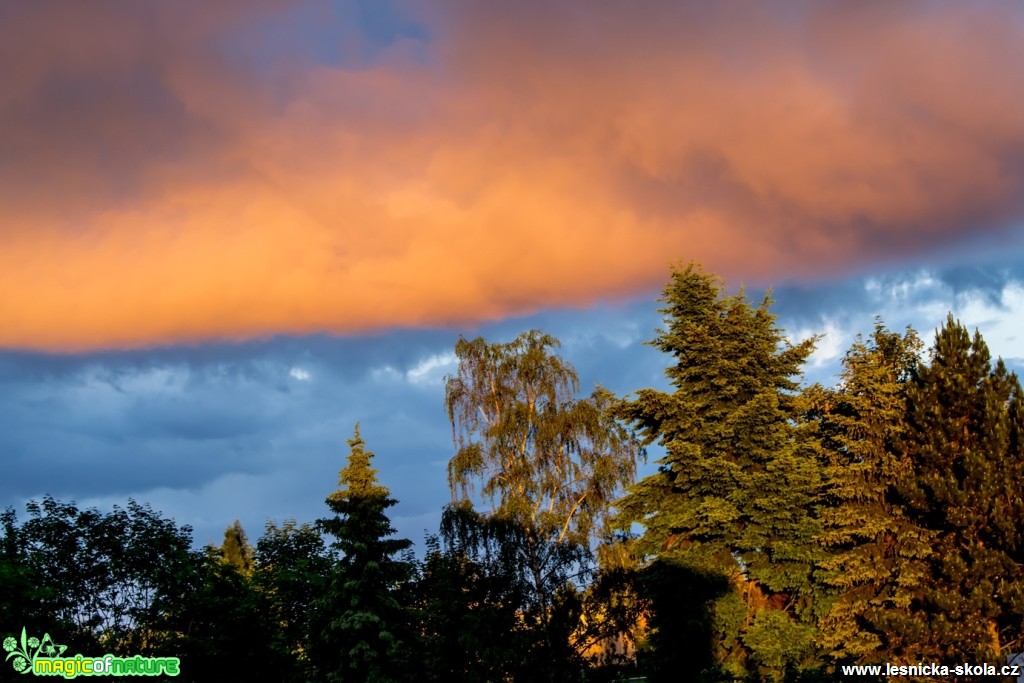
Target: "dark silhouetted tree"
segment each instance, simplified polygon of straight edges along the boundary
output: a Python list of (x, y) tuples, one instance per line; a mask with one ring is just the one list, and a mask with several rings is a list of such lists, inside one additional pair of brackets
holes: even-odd
[[(517, 572), (506, 573), (488, 557), (464, 546), (447, 542), (443, 547), (438, 537), (430, 537), (426, 543), (427, 551), (416, 586), (416, 602), (419, 612), (421, 640), (422, 680), (440, 683), (448, 681), (487, 683), (491, 681), (522, 680), (521, 671), (528, 662), (530, 650), (529, 639), (524, 637), (518, 607), (524, 603), (524, 587), (516, 582)], [(445, 512), (445, 517), (459, 513), (450, 509)], [(447, 519), (442, 526), (450, 526), (451, 520)]]
[(73, 503), (63, 503), (49, 497), (27, 504), (29, 518), (17, 529), (20, 550), (33, 578), (45, 587), (44, 606), (53, 621), (68, 629), (64, 636), (66, 644), (82, 651), (103, 651), (118, 654), (148, 654), (154, 652), (165, 614), (179, 604), (188, 590), (190, 576), (197, 561), (197, 554), (191, 548), (191, 530), (162, 517), (148, 506), (130, 500), (125, 508), (116, 506), (107, 514), (94, 509), (81, 510)]
[[(270, 605), (270, 597), (257, 589), (252, 580), (224, 556), (220, 548), (210, 547), (189, 574), (190, 584), (187, 592), (172, 604), (163, 619), (163, 640), (161, 649), (182, 659), (182, 675), (195, 682), (213, 681), (237, 682), (250, 681), (256, 678), (271, 681), (293, 681), (306, 680), (296, 676), (297, 665), (294, 657), (275, 645), (279, 628)], [(257, 676), (252, 667), (259, 667)]]
[(309, 524), (297, 525), (295, 521), (286, 521), (281, 527), (272, 522), (267, 523), (264, 533), (257, 542), (252, 580), (255, 587), (266, 598), (269, 614), (276, 625), (273, 646), (293, 663), (293, 672), (285, 681), (305, 681), (314, 678), (315, 672), (310, 656), (311, 643), (317, 636), (319, 601), (324, 595), (334, 561), (326, 549), (321, 534)]
[(31, 633), (40, 633), (45, 629), (61, 629), (63, 625), (55, 620), (47, 606), (52, 604), (55, 596), (53, 589), (46, 586), (41, 574), (30, 560), (28, 549), (29, 540), (20, 531), (16, 513), (12, 507), (0, 512), (0, 531), (4, 534), (0, 538), (0, 615), (3, 615), (2, 628), (10, 630), (25, 628)]

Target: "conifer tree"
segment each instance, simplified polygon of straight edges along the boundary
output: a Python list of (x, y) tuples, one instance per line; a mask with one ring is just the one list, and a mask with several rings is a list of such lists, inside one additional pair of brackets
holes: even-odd
[(239, 520), (235, 520), (225, 531), (224, 538), (220, 549), (222, 561), (236, 569), (242, 576), (248, 578), (253, 574), (254, 550), (249, 543), (246, 533)]
[(935, 533), (927, 588), (910, 607), (909, 618), (916, 620), (922, 651), (936, 661), (1001, 661), (1007, 653), (1021, 650), (1024, 613), (1024, 506), (1024, 469), (1019, 446), (1020, 384), (999, 359), (993, 369), (989, 351), (979, 332), (972, 337), (951, 315), (936, 336), (929, 366), (922, 368), (909, 395), (907, 457), (913, 475), (903, 480), (900, 490), (913, 521)]
[(826, 464), (822, 510), (822, 544), (829, 553), (821, 560), (818, 578), (824, 588), (818, 597), (823, 644), (837, 661), (876, 662), (905, 660), (917, 661), (915, 628), (907, 622), (907, 609), (920, 590), (926, 571), (925, 558), (929, 557), (931, 533), (911, 522), (895, 492), (898, 482), (908, 474), (902, 450), (906, 432), (906, 398), (917, 371), (922, 344), (912, 328), (901, 334), (889, 331), (877, 320), (874, 332), (867, 340), (858, 337), (844, 359), (840, 385), (832, 391), (814, 387), (807, 391), (818, 426)]
[(340, 487), (327, 498), (327, 505), (335, 514), (318, 522), (321, 529), (334, 537), (333, 548), (340, 553), (340, 558), (318, 607), (322, 622), (314, 659), (328, 681), (386, 682), (400, 680), (405, 658), (412, 643), (408, 614), (398, 598), (397, 590), (411, 578), (413, 567), (409, 559), (396, 556), (411, 547), (410, 540), (388, 538), (396, 533), (385, 511), (395, 504), (387, 488), (378, 483), (377, 472), (371, 465), (373, 454), (366, 449), (356, 424), (354, 436), (348, 442), (351, 448), (346, 467), (339, 473)]
[[(812, 451), (801, 443), (795, 424), (799, 411), (794, 393), (803, 362), (813, 350), (814, 338), (793, 346), (775, 325), (768, 296), (754, 309), (742, 294), (728, 295), (720, 281), (694, 265), (674, 270), (662, 298), (666, 326), (650, 344), (673, 357), (674, 363), (665, 371), (675, 390), (671, 394), (645, 388), (621, 408), (620, 415), (636, 426), (646, 443), (658, 442), (667, 450), (656, 473), (640, 481), (618, 504), (618, 526), (626, 532), (638, 523), (644, 530), (633, 546), (639, 556), (658, 560), (654, 577), (681, 577), (702, 590), (687, 599), (692, 610), (709, 609), (710, 670), (703, 677), (756, 675), (764, 680), (777, 679), (809, 657), (815, 632), (812, 625), (799, 617), (807, 598), (817, 529), (810, 510), (819, 486), (818, 467)], [(657, 643), (667, 619), (679, 616), (653, 605), (654, 642), (666, 671), (676, 664), (673, 655), (681, 652), (678, 642)], [(690, 621), (696, 623), (705, 618), (696, 612)]]

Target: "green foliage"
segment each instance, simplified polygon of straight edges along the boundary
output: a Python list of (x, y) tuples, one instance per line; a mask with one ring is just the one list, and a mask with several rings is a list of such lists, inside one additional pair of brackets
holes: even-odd
[(822, 446), (829, 465), (824, 498), (822, 542), (828, 551), (818, 576), (823, 588), (819, 601), (823, 642), (837, 661), (997, 661), (1022, 646), (1024, 570), (1022, 541), (1024, 468), (1019, 445), (1021, 392), (1018, 380), (998, 361), (993, 368), (988, 350), (978, 332), (973, 337), (951, 316), (937, 334), (929, 364), (919, 363), (920, 342), (911, 330), (901, 337), (878, 324), (869, 342), (858, 341), (846, 357), (842, 384), (833, 391), (812, 390)]
[[(921, 343), (914, 332), (892, 333), (880, 323), (849, 349), (838, 386), (799, 388), (797, 379), (815, 340), (792, 344), (775, 324), (768, 297), (755, 306), (694, 265), (674, 270), (662, 298), (665, 325), (651, 344), (670, 356), (670, 393), (643, 388), (622, 402), (601, 388), (581, 399), (573, 367), (556, 355), (557, 340), (534, 330), (505, 345), (459, 339), (457, 375), (446, 380), (446, 405), (457, 449), (447, 471), (453, 499), (417, 573), (407, 540), (397, 539), (387, 512), (394, 504), (356, 427), (338, 489), (326, 499), (331, 515), (311, 525), (269, 523), (254, 549), (238, 521), (227, 528), (222, 546), (192, 551), (191, 532), (134, 501), (107, 514), (47, 498), (27, 505), (28, 519), (20, 525), (12, 509), (0, 513), (0, 615), (35, 632), (57, 631), (73, 652), (180, 656), (188, 680), (369, 681), (608, 681), (640, 672), (652, 681), (826, 681), (842, 663), (941, 661), (997, 662), (1024, 648), (1024, 396), (1018, 379), (952, 316), (938, 332), (928, 363), (920, 361)], [(632, 485), (637, 457), (653, 442), (666, 449), (656, 473)], [(227, 656), (259, 665), (258, 674), (224, 668)], [(590, 544), (612, 530), (621, 540), (598, 547), (599, 571)], [(484, 514), (473, 509), (472, 500), (491, 506)]]
[(294, 659), (275, 645), (278, 626), (273, 619), (267, 595), (259, 591), (245, 575), (223, 556), (219, 549), (213, 549), (193, 565), (187, 593), (174, 603), (162, 619), (161, 650), (175, 653), (181, 660), (190, 681), (224, 681), (241, 683), (253, 679), (253, 673), (244, 667), (226, 666), (227, 662), (258, 662), (261, 680), (298, 681)]
[(484, 680), (551, 681), (577, 677), (586, 665), (574, 637), (580, 623), (582, 599), (574, 584), (580, 566), (589, 555), (588, 550), (574, 543), (553, 541), (539, 543), (530, 538), (531, 531), (508, 519), (477, 513), (467, 504), (448, 506), (442, 517), (441, 534), (445, 551), (437, 549), (429, 556), (423, 578), (427, 583), (441, 579), (453, 580), (466, 597), (462, 605), (445, 611), (449, 619), (479, 626), (473, 635), (459, 635), (459, 647), (466, 647), (471, 668), (464, 673), (472, 678), (482, 676)]
[(31, 577), (44, 589), (43, 611), (50, 619), (68, 630), (65, 641), (74, 648), (96, 650), (118, 654), (147, 654), (152, 652), (160, 622), (167, 608), (187, 592), (187, 579), (197, 556), (191, 549), (191, 529), (162, 518), (149, 507), (130, 500), (125, 509), (115, 506), (112, 512), (104, 514), (95, 509), (80, 510), (72, 503), (61, 503), (48, 496), (40, 502), (32, 501), (26, 506), (30, 517), (14, 533)]
[(1024, 618), (1024, 501), (1024, 465), (1019, 448), (1021, 385), (999, 359), (993, 369), (988, 349), (978, 332), (973, 337), (951, 316), (937, 333), (929, 364), (920, 369), (908, 397), (906, 457), (913, 474), (900, 481), (899, 492), (913, 521), (933, 534), (926, 589), (909, 607), (908, 616), (923, 654), (937, 661), (997, 661), (1008, 651), (1019, 651), (1024, 643), (1022, 625)]
[(636, 648), (644, 639), (645, 616), (648, 611), (648, 602), (637, 592), (634, 571), (608, 557), (606, 550), (615, 546), (607, 542), (599, 550), (598, 568), (587, 585), (576, 593), (580, 615), (577, 626), (569, 639), (574, 651), (582, 654), (596, 680), (615, 680), (636, 671)]
[(4, 513), (3, 557), (0, 566), (5, 592), (4, 617), (43, 632), (59, 633), (71, 652), (180, 657), (186, 664), (189, 680), (251, 680), (249, 673), (223, 667), (226, 654), (244, 661), (260, 661), (262, 671), (272, 679), (283, 680), (290, 663), (270, 648), (274, 626), (264, 615), (269, 614), (261, 595), (252, 588), (246, 578), (215, 549), (205, 554), (191, 550), (191, 532), (134, 501), (105, 513), (48, 498), (28, 504), (29, 518), (19, 526), (12, 510)]
[(225, 530), (224, 539), (220, 549), (220, 553), (223, 561), (231, 566), (243, 576), (250, 577), (253, 571), (254, 551), (240, 522), (236, 520)]
[(307, 680), (314, 675), (314, 664), (310, 658), (310, 645), (316, 635), (318, 621), (315, 616), (318, 604), (326, 589), (334, 561), (325, 547), (322, 536), (315, 528), (307, 524), (299, 525), (291, 519), (280, 526), (268, 521), (264, 533), (257, 543), (255, 554), (255, 568), (252, 578), (255, 589), (266, 598), (266, 608), (276, 627), (272, 646), (295, 664), (293, 675), (286, 680)]
[(737, 618), (742, 619), (747, 610), (740, 600), (728, 601), (733, 592), (728, 580), (719, 572), (701, 570), (669, 557), (654, 560), (640, 570), (635, 578), (637, 592), (649, 607), (648, 639), (640, 645), (638, 657), (641, 668), (654, 681), (676, 681), (683, 662), (693, 681), (721, 680), (729, 647), (737, 644), (723, 642), (720, 625), (731, 620), (722, 618), (729, 607), (738, 608)]
[(809, 624), (795, 621), (785, 611), (773, 609), (759, 610), (754, 616), (752, 622), (744, 631), (742, 636), (743, 644), (751, 651), (750, 671), (757, 680), (780, 682), (792, 677), (791, 671), (815, 670), (815, 642), (816, 630)]
[(29, 560), (28, 541), (24, 534), (19, 533), (16, 514), (11, 507), (0, 513), (0, 526), (4, 535), (0, 538), (0, 613), (9, 624), (21, 624), (33, 633), (52, 626), (48, 623), (50, 616), (44, 606), (53, 601), (53, 589), (46, 586), (39, 573)]
[[(666, 324), (651, 345), (672, 356), (674, 363), (665, 371), (675, 390), (670, 394), (643, 388), (617, 412), (639, 430), (645, 444), (658, 442), (667, 450), (657, 472), (630, 488), (629, 494), (616, 503), (619, 528), (628, 533), (635, 524), (644, 529), (632, 546), (637, 556), (663, 559), (715, 588), (702, 592), (717, 641), (712, 653), (716, 671), (706, 673), (710, 681), (719, 675), (765, 674), (770, 661), (786, 667), (799, 660), (810, 646), (813, 630), (806, 627), (818, 528), (812, 509), (821, 484), (816, 452), (795, 426), (801, 410), (795, 393), (802, 364), (813, 349), (814, 339), (792, 345), (775, 325), (768, 297), (754, 309), (742, 293), (728, 296), (720, 281), (693, 265), (675, 270), (661, 300)], [(779, 624), (778, 619), (790, 619), (785, 656), (757, 650), (768, 641), (749, 634), (752, 623)], [(781, 615), (756, 617), (761, 610), (779, 610)], [(656, 603), (654, 622), (665, 619)]]
[[(443, 548), (439, 538), (433, 537), (426, 540), (427, 551), (415, 589), (421, 636), (420, 651), (424, 681), (458, 681), (481, 683), (513, 679), (529, 654), (528, 639), (524, 635), (518, 609), (527, 595), (516, 578), (502, 572), (501, 567), (469, 548), (448, 543)], [(459, 513), (449, 509), (445, 516)], [(444, 525), (454, 523), (449, 518)]]
[(918, 372), (922, 343), (911, 328), (902, 335), (888, 331), (879, 320), (870, 339), (858, 338), (845, 356), (840, 385), (831, 391), (813, 387), (807, 392), (813, 418), (817, 421), (826, 466), (821, 514), (823, 529), (821, 540), (828, 553), (821, 559), (818, 580), (823, 585), (818, 605), (823, 644), (837, 661), (882, 662), (905, 658), (918, 661), (917, 636), (904, 624), (908, 607), (919, 594), (927, 572), (926, 560), (931, 554), (932, 533), (911, 522), (895, 490), (899, 483), (912, 475), (903, 448), (908, 432), (906, 424), (907, 394)]
[(413, 566), (409, 559), (394, 557), (412, 546), (409, 540), (387, 538), (395, 533), (385, 510), (395, 504), (387, 489), (378, 483), (376, 471), (371, 465), (373, 454), (366, 450), (357, 425), (352, 439), (348, 442), (351, 448), (346, 467), (339, 474), (340, 488), (327, 498), (327, 505), (336, 514), (318, 521), (319, 528), (334, 537), (333, 548), (342, 555), (329, 577), (324, 596), (314, 607), (323, 615), (313, 644), (313, 659), (328, 681), (399, 681), (407, 667), (406, 657), (413, 639), (409, 612), (399, 599), (399, 590), (412, 578)]
[[(512, 585), (530, 587), (520, 597), (521, 634), (533, 649), (526, 662), (545, 668), (532, 676), (559, 677), (561, 662), (578, 668), (584, 640), (576, 638), (583, 602), (575, 583), (585, 580), (592, 566), (591, 543), (594, 537), (605, 534), (610, 502), (635, 478), (636, 461), (641, 452), (636, 439), (610, 414), (616, 398), (600, 386), (587, 398), (574, 398), (579, 388), (575, 369), (552, 351), (560, 345), (556, 338), (533, 330), (506, 344), (460, 339), (454, 348), (460, 363), (457, 374), (446, 382), (446, 405), (457, 450), (447, 470), (454, 504), (449, 518), (476, 529), (460, 547), (484, 553), (492, 567)], [(479, 497), (493, 507), (485, 516), (475, 516), (468, 508), (479, 486)]]
[(534, 330), (507, 344), (489, 344), (483, 338), (458, 340), (455, 350), (460, 365), (456, 376), (447, 378), (446, 404), (458, 451), (447, 468), (454, 502), (470, 500), (476, 484), (482, 484), (479, 495), (493, 505), (492, 514), (515, 522), (541, 537), (589, 546), (591, 534), (605, 520), (609, 503), (623, 486), (634, 481), (638, 448), (633, 438), (608, 414), (615, 397), (599, 386), (588, 398), (574, 399), (579, 383), (573, 367), (551, 352), (560, 345), (556, 338)]

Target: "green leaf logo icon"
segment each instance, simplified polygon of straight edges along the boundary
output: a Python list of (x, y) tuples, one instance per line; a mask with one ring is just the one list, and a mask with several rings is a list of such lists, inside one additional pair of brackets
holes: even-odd
[(14, 637), (6, 637), (3, 641), (3, 649), (8, 653), (5, 659), (10, 661), (14, 670), (20, 673), (29, 673), (32, 669), (33, 662), (40, 657), (60, 657), (66, 650), (68, 646), (56, 644), (49, 634), (44, 634), (42, 640), (34, 636), (29, 638), (24, 626), (19, 640)]
[(44, 635), (38, 650), (38, 656), (49, 657), (59, 657), (66, 651), (67, 647), (66, 645), (56, 645), (48, 633)]

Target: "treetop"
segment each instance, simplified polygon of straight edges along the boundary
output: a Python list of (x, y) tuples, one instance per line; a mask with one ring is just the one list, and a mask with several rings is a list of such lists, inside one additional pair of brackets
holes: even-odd
[(359, 433), (359, 423), (355, 424), (353, 437), (347, 441), (351, 449), (346, 466), (339, 473), (339, 484), (340, 488), (329, 496), (328, 501), (333, 501), (356, 498), (368, 498), (372, 497), (387, 498), (390, 494), (389, 490), (378, 482), (378, 474), (376, 469), (372, 467), (371, 462), (375, 454), (365, 449), (365, 442)]

